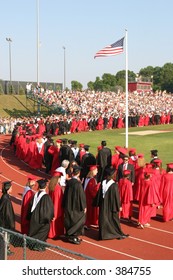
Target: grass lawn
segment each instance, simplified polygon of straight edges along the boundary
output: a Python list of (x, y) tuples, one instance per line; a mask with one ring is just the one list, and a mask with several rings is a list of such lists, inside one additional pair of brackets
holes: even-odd
[[(136, 148), (137, 153), (143, 153), (145, 157), (146, 162), (150, 162), (151, 159), (150, 154), (150, 150), (157, 149), (159, 158), (162, 160), (163, 164), (162, 163), (163, 168), (166, 168), (166, 163), (173, 162), (173, 123), (168, 125), (161, 125), (144, 127), (128, 128), (128, 148)], [(58, 136), (55, 138), (65, 138), (73, 140), (77, 140), (77, 144), (82, 143), (90, 145), (90, 152), (96, 155), (97, 153), (97, 148), (100, 144), (102, 140), (107, 140), (107, 145), (112, 151), (114, 154), (114, 147), (118, 145), (122, 146), (126, 146), (126, 138), (125, 129), (114, 129), (112, 130), (97, 131), (91, 132), (86, 132), (78, 133), (62, 136)], [(142, 132), (147, 133), (148, 130), (150, 134), (143, 135), (139, 135), (131, 134), (133, 132)], [(159, 133), (154, 133), (157, 131)]]

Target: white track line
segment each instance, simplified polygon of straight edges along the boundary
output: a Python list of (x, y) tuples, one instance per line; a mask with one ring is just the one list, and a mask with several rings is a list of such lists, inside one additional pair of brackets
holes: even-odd
[(130, 255), (117, 250), (112, 249), (98, 244), (91, 242), (87, 240), (83, 239), (83, 241), (94, 246), (107, 250), (113, 252), (123, 255), (133, 258), (138, 260), (142, 260), (143, 259), (133, 256), (135, 255)]
[(135, 240), (137, 240), (141, 242), (146, 243), (159, 247), (166, 249), (171, 250), (173, 251), (173, 248), (171, 247), (169, 247), (162, 245), (152, 242), (141, 239), (134, 237), (129, 237)]

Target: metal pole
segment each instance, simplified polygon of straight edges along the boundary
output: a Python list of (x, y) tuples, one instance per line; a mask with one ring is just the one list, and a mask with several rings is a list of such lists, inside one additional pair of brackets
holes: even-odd
[(64, 91), (66, 88), (66, 50), (65, 46), (63, 46), (64, 52)]
[(39, 79), (39, 46), (40, 48), (39, 44), (40, 46), (39, 30), (39, 0), (37, 0), (37, 85), (38, 87), (40, 82)]
[(6, 40), (9, 44), (9, 62), (10, 76), (10, 94), (12, 90), (12, 73), (11, 75), (12, 72), (11, 67), (12, 69), (11, 64), (11, 47), (12, 39), (10, 38), (6, 38)]

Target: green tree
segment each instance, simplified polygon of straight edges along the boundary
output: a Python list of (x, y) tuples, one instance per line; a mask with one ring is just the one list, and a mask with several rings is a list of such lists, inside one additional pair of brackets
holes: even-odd
[(89, 90), (94, 90), (94, 82), (91, 81), (87, 83), (87, 86)]
[(71, 81), (71, 88), (72, 90), (76, 90), (81, 91), (83, 87), (81, 83), (77, 81)]
[(173, 64), (171, 63), (167, 63), (162, 67), (161, 74), (161, 80), (162, 78), (161, 88), (162, 90), (166, 90), (168, 92), (173, 92)]

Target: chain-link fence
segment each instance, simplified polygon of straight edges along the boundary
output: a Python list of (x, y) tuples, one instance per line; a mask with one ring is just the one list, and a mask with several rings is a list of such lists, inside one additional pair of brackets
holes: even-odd
[(25, 235), (20, 234), (20, 233), (8, 230), (0, 227), (0, 260), (93, 260), (93, 258), (58, 246), (29, 237)]

